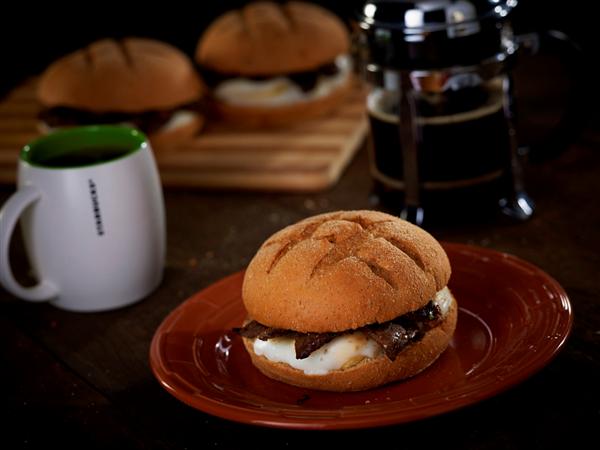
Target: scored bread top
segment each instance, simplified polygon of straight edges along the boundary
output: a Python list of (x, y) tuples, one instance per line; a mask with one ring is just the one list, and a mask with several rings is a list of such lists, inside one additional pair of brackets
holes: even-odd
[(324, 64), (332, 62), (336, 56), (349, 51), (349, 38), (347, 29), (339, 18), (322, 7), (308, 3), (291, 1), (283, 4), (268, 2), (258, 2), (250, 3), (242, 9), (230, 11), (218, 18), (209, 26), (200, 39), (196, 51), (196, 61), (203, 66), (220, 73), (249, 76), (260, 75), (270, 76), (315, 69)]
[(373, 323), (381, 323), (422, 307), (440, 290), (447, 285), (451, 272), (449, 260), (440, 244), (426, 231), (394, 216), (374, 211), (340, 211), (314, 216), (287, 227), (271, 236), (260, 248), (248, 266), (243, 282), (242, 297), (250, 318), (268, 326), (306, 332), (344, 331)]
[(144, 111), (168, 109), (198, 100), (204, 89), (190, 59), (182, 52), (169, 44), (155, 40), (140, 38), (126, 38), (121, 40), (105, 39), (93, 43), (87, 47), (65, 56), (54, 62), (42, 75), (38, 89), (38, 98), (45, 107), (65, 106), (95, 112), (122, 112), (135, 113)]

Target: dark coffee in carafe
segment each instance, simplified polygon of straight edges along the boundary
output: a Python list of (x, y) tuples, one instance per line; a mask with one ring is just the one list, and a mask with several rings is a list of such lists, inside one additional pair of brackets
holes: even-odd
[[(417, 112), (414, 123), (418, 158), (418, 178), (420, 182), (421, 206), (427, 210), (430, 219), (436, 216), (447, 219), (449, 214), (466, 216), (481, 214), (482, 208), (494, 212), (503, 195), (506, 182), (506, 171), (510, 169), (509, 132), (505, 116), (501, 82), (497, 81), (475, 89), (461, 92), (457, 95), (421, 94), (415, 104)], [(377, 193), (388, 207), (396, 203), (405, 190), (403, 157), (399, 131), (400, 122), (398, 93), (382, 90), (372, 91), (368, 100), (368, 111), (372, 137), (371, 148), (371, 173), (376, 183)]]

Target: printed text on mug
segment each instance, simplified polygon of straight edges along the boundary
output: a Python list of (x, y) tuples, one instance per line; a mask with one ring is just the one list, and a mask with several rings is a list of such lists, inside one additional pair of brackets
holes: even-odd
[(104, 236), (104, 231), (101, 214), (98, 195), (97, 191), (97, 187), (95, 183), (92, 179), (88, 179), (88, 183), (92, 204), (95, 222), (97, 234), (100, 236)]

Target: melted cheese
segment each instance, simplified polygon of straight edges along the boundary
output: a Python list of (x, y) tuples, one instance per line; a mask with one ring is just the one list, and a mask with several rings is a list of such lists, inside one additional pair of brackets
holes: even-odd
[(373, 358), (381, 353), (379, 346), (373, 341), (367, 338), (362, 332), (349, 333), (337, 337), (314, 352), (308, 357), (304, 359), (296, 359), (293, 339), (287, 338), (275, 338), (265, 341), (258, 339), (254, 340), (254, 351), (257, 355), (261, 355), (274, 362), (283, 362), (309, 375), (323, 375), (335, 370), (340, 370), (348, 361), (357, 361), (361, 358)]
[(437, 292), (433, 300), (434, 304), (436, 304), (440, 309), (442, 316), (445, 316), (448, 312), (451, 306), (453, 299), (450, 291), (448, 287), (444, 287), (443, 289)]
[[(296, 359), (294, 340), (289, 338), (275, 338), (264, 341), (256, 338), (253, 345), (254, 352), (265, 357), (271, 361), (285, 363), (309, 375), (324, 375), (332, 371), (343, 369), (365, 358), (373, 358), (378, 356), (383, 352), (378, 344), (360, 332), (354, 332), (339, 336), (323, 346), (304, 359)], [(447, 314), (453, 302), (450, 290), (446, 287), (436, 293), (433, 301), (440, 309), (442, 316)]]
[(185, 110), (178, 110), (173, 114), (169, 120), (165, 123), (161, 129), (161, 131), (165, 131), (177, 128), (181, 126), (187, 125), (191, 122), (196, 119), (197, 113), (193, 111)]
[(312, 90), (305, 92), (289, 78), (281, 76), (265, 80), (253, 80), (245, 78), (235, 78), (224, 81), (215, 88), (214, 94), (216, 98), (223, 102), (243, 106), (275, 106), (286, 105), (298, 102), (313, 100), (327, 95), (345, 83), (350, 74), (352, 67), (351, 60), (348, 55), (340, 55), (335, 62), (338, 68), (338, 72), (330, 76), (319, 75), (316, 85)]

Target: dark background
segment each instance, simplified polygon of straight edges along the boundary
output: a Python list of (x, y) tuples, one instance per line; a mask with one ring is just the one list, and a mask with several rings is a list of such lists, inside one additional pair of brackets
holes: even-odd
[[(3, 13), (4, 18), (0, 31), (0, 54), (3, 62), (0, 77), (0, 91), (5, 90), (26, 76), (40, 72), (55, 58), (84, 46), (98, 38), (133, 35), (157, 38), (172, 43), (191, 55), (204, 28), (217, 16), (227, 10), (249, 2), (238, 0), (206, 0), (196, 1), (141, 2), (137, 4), (128, 2), (79, 2), (69, 6), (54, 2), (35, 4), (21, 2)], [(597, 34), (597, 18), (594, 7), (595, 2), (583, 0), (520, 0), (512, 21), (517, 32), (553, 29), (563, 30), (579, 43), (589, 55), (597, 55), (600, 44)], [(348, 21), (363, 2), (354, 0), (350, 1), (321, 0), (316, 2), (322, 4)]]
[[(211, 0), (186, 2), (177, 0), (165, 2), (133, 2), (94, 1), (70, 5), (48, 2), (34, 5), (23, 2), (11, 5), (0, 28), (0, 97), (25, 78), (40, 73), (55, 59), (101, 38), (110, 37), (138, 36), (156, 38), (170, 43), (192, 56), (199, 38), (208, 24), (225, 11), (247, 4), (248, 0)], [(520, 0), (511, 20), (516, 33), (521, 34), (553, 29), (565, 32), (582, 51), (582, 57), (573, 58), (569, 52), (559, 52), (556, 45), (543, 45), (537, 57), (521, 57), (514, 73), (518, 103), (518, 130), (521, 142), (534, 148), (543, 148), (542, 152), (532, 151), (533, 161), (557, 156), (597, 111), (598, 94), (594, 77), (594, 60), (600, 52), (600, 40), (597, 35), (597, 2), (582, 0)], [(333, 11), (349, 24), (365, 2), (355, 0), (347, 1), (315, 0), (320, 4)], [(548, 103), (546, 98), (548, 89), (552, 90), (555, 101)]]
[[(310, 196), (166, 190), (169, 231), (169, 258), (165, 281), (158, 293), (131, 309), (96, 315), (82, 316), (20, 301), (2, 291), (2, 313), (0, 319), (0, 383), (5, 391), (0, 397), (0, 409), (5, 409), (0, 448), (48, 448), (57, 442), (64, 448), (120, 448), (311, 448), (324, 444), (339, 448), (412, 448), (563, 449), (593, 447), (597, 441), (598, 407), (598, 324), (598, 184), (600, 139), (596, 103), (595, 71), (590, 71), (576, 85), (584, 95), (578, 118), (581, 124), (593, 120), (582, 138), (572, 136), (570, 149), (558, 158), (530, 167), (526, 186), (539, 206), (533, 219), (525, 224), (438, 230), (439, 239), (476, 244), (516, 254), (546, 270), (564, 286), (573, 302), (576, 317), (573, 332), (563, 352), (540, 373), (503, 394), (460, 411), (408, 425), (342, 433), (300, 433), (241, 426), (197, 412), (170, 397), (152, 377), (147, 366), (147, 346), (155, 328), (171, 309), (202, 287), (244, 266), (267, 234), (310, 214), (330, 210), (366, 207), (370, 185), (364, 148), (334, 190)], [(5, 7), (0, 32), (0, 89), (7, 90), (25, 77), (41, 72), (51, 60), (101, 37), (135, 35), (163, 39), (192, 54), (201, 31), (217, 14), (246, 2), (214, 1), (143, 3), (136, 6), (96, 1), (69, 7), (54, 4)], [(528, 124), (519, 135), (523, 142), (542, 138), (561, 114), (570, 86), (568, 60), (547, 54), (519, 62), (516, 74), (520, 116)], [(521, 0), (513, 21), (517, 33), (553, 28), (563, 30), (581, 44), (590, 66), (600, 49), (593, 1)], [(358, 2), (319, 2), (348, 18)], [(0, 204), (15, 190), (11, 185), (0, 190)], [(196, 255), (201, 262), (190, 266)]]

